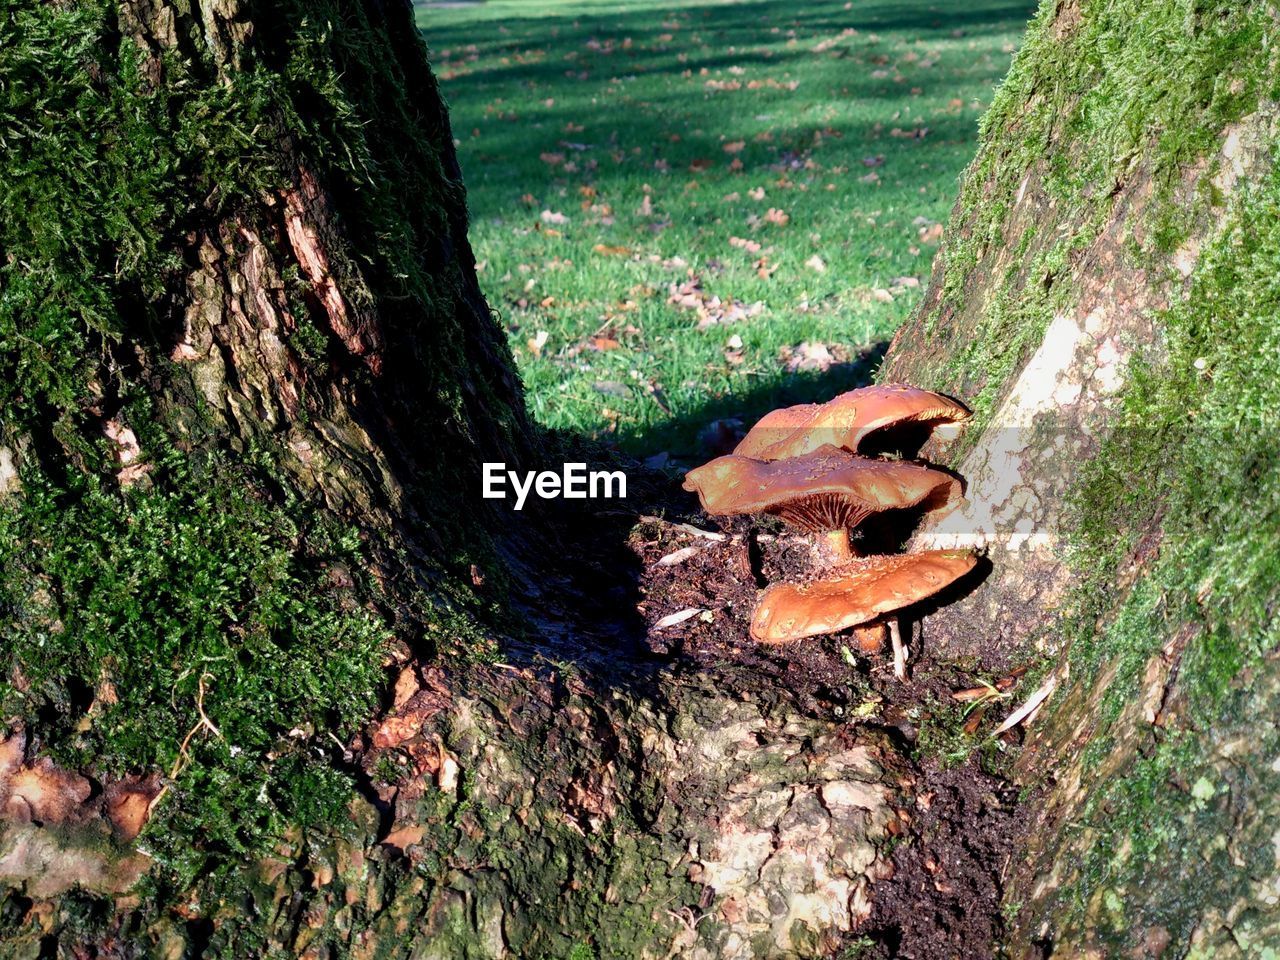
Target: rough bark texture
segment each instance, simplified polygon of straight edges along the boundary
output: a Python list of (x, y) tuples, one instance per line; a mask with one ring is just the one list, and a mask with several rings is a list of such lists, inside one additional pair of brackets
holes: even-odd
[[(913, 803), (911, 769), (883, 736), (730, 661), (687, 674), (639, 652), (617, 528), (597, 522), (590, 547), (541, 523), (514, 537), (476, 496), (480, 460), (537, 461), (504, 344), (476, 289), (448, 123), (405, 3), (32, 3), (2, 22), (3, 120), (0, 513), (6, 643), (0, 771), (0, 939), (12, 956), (758, 957), (827, 955), (869, 915)], [(971, 508), (925, 536), (990, 546), (993, 576), (956, 614), (929, 620), (925, 646), (934, 659), (977, 653), (990, 664), (1041, 658), (1058, 685), (1019, 763), (1038, 821), (1007, 901), (1017, 955), (1267, 955), (1279, 903), (1274, 835), (1276, 528), (1280, 518), (1272, 400), (1280, 218), (1272, 163), (1275, 19), (1262, 3), (1047, 2), (991, 113), (924, 308), (898, 339), (886, 374), (971, 400), (976, 425), (945, 458), (969, 475)], [(926, 860), (898, 894), (947, 888)], [(32, 113), (62, 118), (32, 135)], [(1212, 425), (1216, 447), (1187, 424)]]
[(990, 114), (923, 307), (896, 338), (882, 376), (952, 393), (976, 407), (976, 424), (953, 449), (931, 451), (969, 478), (968, 505), (917, 539), (928, 546), (972, 543), (988, 549), (993, 571), (982, 589), (929, 620), (934, 649), (993, 662), (1041, 662), (1056, 690), (1029, 733), (1016, 773), (1036, 803), (1026, 852), (1005, 905), (1017, 919), (1009, 948), (1016, 957), (1272, 956), (1280, 933), (1275, 836), (1275, 584), (1272, 571), (1277, 462), (1241, 438), (1272, 419), (1273, 390), (1260, 358), (1274, 349), (1275, 289), (1266, 278), (1276, 210), (1275, 12), (1260, 4), (1108, 4), (1070, 0), (1045, 4)]
[[(157, 137), (186, 144), (138, 220), (148, 270), (124, 270), (117, 223), (92, 221), (80, 246), (101, 258), (59, 337), (86, 336), (89, 361), (29, 387), (4, 423), (5, 602), (14, 613), (0, 773), (0, 939), (11, 956), (664, 957), (820, 956), (869, 914), (870, 884), (887, 873), (885, 846), (901, 828), (895, 800), (901, 761), (877, 733), (857, 737), (750, 676), (687, 677), (633, 654), (627, 632), (606, 618), (593, 634), (580, 594), (542, 559), (583, 549), (577, 540), (553, 545), (547, 523), (516, 532), (478, 496), (481, 461), (528, 467), (542, 454), (527, 421), (505, 342), (479, 294), (465, 234), (465, 204), (446, 116), (406, 2), (323, 3), (152, 0), (62, 8), (35, 4), (12, 20), (7, 73), (40, 92), (39, 45), (52, 36), (80, 52), (65, 67), (89, 104), (104, 100), (108, 140), (77, 145), (103, 163), (132, 131), (124, 121), (172, 98), (156, 125), (190, 114), (191, 124)], [(13, 195), (6, 290), (22, 292), (28, 256), (56, 273), (72, 253), (40, 248), (41, 227)], [(372, 616), (395, 634), (350, 661), (353, 688), (385, 664), (380, 718), (325, 667)], [(166, 597), (175, 579), (221, 584), (137, 650), (129, 638), (170, 611), (148, 607), (148, 569)], [(68, 550), (87, 550), (96, 530), (105, 561), (87, 570), (54, 563), (33, 546), (58, 534), (41, 504), (75, 511)], [(205, 615), (238, 640), (216, 656), (186, 638)], [(33, 336), (35, 302), (5, 318), (6, 351)], [(93, 209), (125, 201), (74, 178), (67, 205)], [(164, 525), (173, 532), (120, 557), (118, 531)], [(86, 666), (40, 659), (48, 636), (63, 650), (93, 650)], [(316, 546), (329, 526), (358, 532), (358, 550)], [(336, 816), (324, 786), (335, 772), (356, 794)], [(277, 708), (273, 698), (309, 668), (319, 680)], [(162, 568), (177, 540), (209, 563)], [(11, 169), (32, 167), (31, 146), (17, 136)], [(230, 730), (264, 701), (262, 729)], [(259, 567), (237, 566), (265, 542), (277, 545)], [(299, 654), (319, 630), (328, 632), (306, 668)], [(466, 662), (478, 652), (504, 657), (497, 667)], [(164, 167), (145, 151), (124, 168)], [(128, 730), (159, 715), (140, 744)], [(105, 318), (84, 331), (89, 299)], [(127, 583), (99, 582), (119, 562)], [(172, 679), (148, 688), (149, 669)]]

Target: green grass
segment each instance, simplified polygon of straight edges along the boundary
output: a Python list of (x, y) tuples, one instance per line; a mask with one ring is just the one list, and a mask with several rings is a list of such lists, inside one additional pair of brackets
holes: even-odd
[[(547, 426), (615, 437), (629, 451), (694, 454), (697, 429), (718, 416), (753, 417), (780, 403), (827, 396), (868, 378), (887, 339), (917, 303), (938, 245), (921, 239), (922, 225), (946, 221), (961, 171), (976, 147), (978, 121), (1006, 70), (1034, 3), (990, 0), (956, 11), (923, 2), (710, 3), (495, 0), (465, 7), (421, 7), (419, 15), (450, 108), (467, 187), (482, 288), (507, 328), (536, 419)], [(699, 312), (669, 302), (672, 289), (695, 277), (705, 298), (744, 305), (749, 316), (699, 329)], [(790, 371), (783, 356), (804, 342), (827, 345), (837, 364)], [(894, 285), (901, 276), (914, 278), (921, 286)]]

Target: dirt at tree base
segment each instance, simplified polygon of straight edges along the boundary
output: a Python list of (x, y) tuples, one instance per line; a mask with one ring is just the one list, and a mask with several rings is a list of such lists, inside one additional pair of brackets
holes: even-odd
[(999, 956), (1003, 929), (1002, 896), (1030, 817), (1026, 806), (1018, 802), (1018, 791), (1006, 781), (984, 772), (972, 757), (963, 764), (946, 768), (935, 759), (922, 764), (915, 787), (911, 842), (899, 846), (893, 854), (894, 877), (876, 886), (872, 914), (861, 934), (874, 943), (858, 957), (928, 960), (935, 958), (983, 958)]
[[(993, 649), (989, 663), (936, 661), (926, 647), (916, 654), (909, 684), (894, 681), (890, 654), (861, 655), (848, 634), (813, 638), (784, 646), (763, 646), (750, 639), (747, 628), (761, 587), (783, 581), (800, 582), (819, 574), (823, 560), (812, 539), (770, 521), (669, 514), (667, 519), (642, 518), (633, 531), (629, 545), (642, 562), (639, 609), (648, 627), (648, 650), (675, 668), (712, 672), (727, 685), (760, 690), (762, 676), (772, 679), (806, 710), (841, 725), (855, 738), (859, 727), (886, 733), (901, 749), (911, 771), (900, 785), (910, 805), (904, 818), (909, 826), (892, 853), (893, 876), (874, 885), (871, 915), (833, 956), (917, 960), (998, 957), (1005, 924), (1001, 899), (1028, 823), (1027, 807), (1009, 781), (984, 769), (978, 750), (982, 737), (1029, 692), (1016, 684), (1005, 699), (988, 710), (969, 740), (973, 749), (960, 762), (947, 762), (921, 743), (922, 728), (956, 709), (952, 692), (976, 686), (1019, 663), (1017, 652)], [(664, 628), (656, 624), (683, 611), (688, 618)], [(1007, 746), (1016, 746), (1018, 734), (1008, 733)]]

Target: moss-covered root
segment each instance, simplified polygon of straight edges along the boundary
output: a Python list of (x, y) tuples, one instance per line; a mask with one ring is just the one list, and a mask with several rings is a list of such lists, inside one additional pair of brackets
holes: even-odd
[(488, 654), (504, 582), (493, 539), (497, 527), (473, 480), (483, 459), (521, 460), (534, 446), (503, 335), (480, 298), (466, 236), (466, 206), (447, 118), (408, 4), (352, 1), (86, 2), (17, 4), (0, 15), (0, 507), (0, 739), (19, 729), (40, 753), (103, 784), (131, 773), (166, 778), (144, 842), (169, 884), (156, 897), (269, 850), (284, 830), (340, 820), (355, 783), (345, 747), (378, 707), (393, 635), (424, 657), (442, 647), (466, 658)]
[(570, 669), (550, 672), (473, 671), (465, 679), (410, 667), (397, 683), (397, 707), (369, 733), (371, 793), (353, 804), (348, 830), (294, 832), (258, 867), (204, 888), (169, 911), (153, 900), (65, 898), (47, 907), (10, 898), (8, 942), (17, 944), (55, 935), (64, 949), (127, 932), (162, 955), (179, 956), (198, 944), (208, 958), (259, 955), (447, 958), (586, 957), (796, 958), (825, 956), (868, 912), (871, 884), (888, 870), (881, 852), (897, 822), (892, 750), (871, 733), (861, 742), (839, 736), (824, 723), (668, 677), (650, 678), (650, 696), (593, 685)]

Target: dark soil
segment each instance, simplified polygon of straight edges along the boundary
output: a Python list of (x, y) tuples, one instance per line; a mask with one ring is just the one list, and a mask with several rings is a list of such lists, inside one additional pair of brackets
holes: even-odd
[[(862, 656), (849, 636), (815, 638), (782, 647), (761, 646), (750, 639), (747, 628), (761, 588), (771, 583), (809, 579), (823, 570), (824, 558), (812, 540), (771, 522), (710, 519), (694, 513), (688, 517), (640, 518), (628, 543), (640, 560), (639, 611), (646, 625), (648, 651), (674, 668), (708, 672), (727, 684), (761, 689), (763, 674), (813, 714), (889, 733), (913, 768), (903, 785), (912, 827), (893, 854), (894, 876), (874, 889), (872, 916), (836, 956), (930, 960), (997, 957), (1004, 924), (1001, 908), (1004, 883), (1028, 820), (1013, 788), (991, 768), (998, 768), (1000, 749), (987, 735), (1026, 695), (1015, 676), (1001, 676), (1009, 662), (1005, 653), (989, 664), (942, 662), (926, 647), (918, 650), (921, 630), (912, 629), (912, 680), (904, 685), (893, 680), (890, 654)], [(1006, 696), (969, 713), (951, 694), (998, 680)], [(695, 610), (679, 623), (657, 627), (664, 617)], [(1017, 734), (1005, 734), (1011, 746)]]
[(905, 958), (909, 960), (933, 960), (937, 958), (993, 958), (1000, 955), (999, 944), (1004, 924), (1001, 909), (1004, 884), (1011, 874), (1015, 852), (1030, 820), (1026, 805), (1017, 805), (1017, 792), (1006, 781), (983, 772), (974, 760), (946, 769), (934, 759), (923, 763), (916, 783), (912, 842), (896, 848), (893, 858), (895, 876), (876, 885), (872, 915), (861, 933), (875, 944), (857, 956), (864, 958)]
[[(1003, 888), (1028, 820), (1014, 790), (1000, 774), (1016, 751), (1018, 732), (993, 740), (990, 733), (1033, 689), (1019, 678), (1026, 659), (994, 642), (986, 661), (946, 659), (918, 623), (933, 611), (916, 609), (902, 627), (912, 653), (910, 682), (894, 680), (890, 651), (864, 656), (848, 635), (822, 636), (783, 646), (760, 646), (749, 637), (750, 619), (761, 590), (773, 582), (801, 582), (824, 573), (829, 559), (815, 541), (770, 518), (710, 518), (698, 511), (694, 497), (676, 491), (669, 475), (636, 467), (628, 472), (634, 488), (625, 510), (594, 510), (589, 518), (561, 516), (553, 528), (561, 538), (542, 558), (554, 569), (526, 579), (542, 584), (526, 614), (537, 627), (530, 666), (562, 637), (564, 656), (604, 677), (633, 676), (655, 668), (712, 677), (717, 685), (744, 693), (767, 711), (771, 697), (784, 710), (798, 709), (841, 726), (855, 739), (861, 728), (893, 743), (903, 760), (900, 783), (909, 829), (895, 840), (893, 877), (876, 884), (871, 917), (831, 956), (846, 960), (947, 960), (1001, 956)], [(916, 519), (899, 515), (855, 546), (867, 553), (895, 552)], [(1002, 694), (983, 705), (957, 702), (954, 692), (995, 684)], [(982, 569), (952, 592), (971, 590), (981, 584)], [(572, 539), (564, 531), (591, 530), (590, 538)], [(514, 648), (507, 659), (522, 663)], [(658, 623), (680, 613), (679, 622)]]

